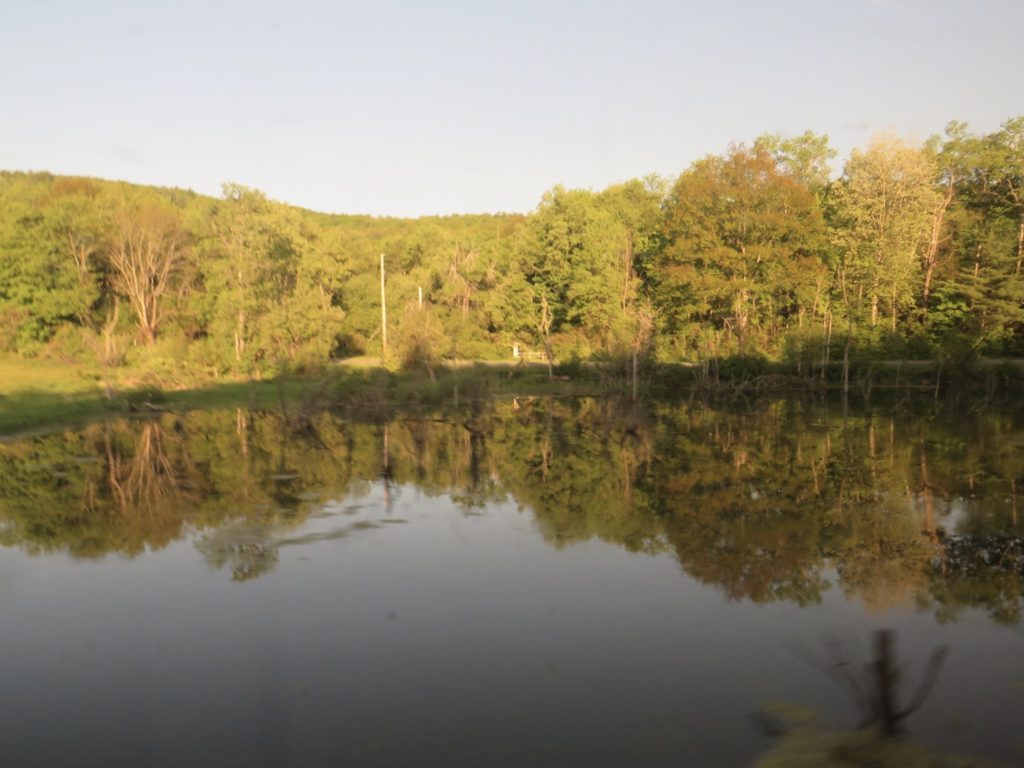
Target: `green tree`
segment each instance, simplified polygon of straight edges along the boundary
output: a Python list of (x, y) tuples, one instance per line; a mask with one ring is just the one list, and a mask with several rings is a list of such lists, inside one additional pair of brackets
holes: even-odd
[(943, 314), (938, 318), (969, 338), (973, 346), (985, 351), (1002, 354), (1019, 352), (1020, 329), (1024, 323), (1024, 275), (1021, 271), (1022, 210), (1020, 204), (1021, 177), (1024, 173), (1020, 147), (1023, 119), (1007, 121), (1000, 131), (980, 136), (969, 134), (963, 124), (953, 124), (939, 153), (939, 162), (945, 173), (946, 197), (951, 199), (939, 252), (943, 265), (936, 288)]
[(299, 219), (289, 208), (269, 201), (261, 192), (236, 185), (225, 185), (223, 198), (209, 211), (202, 269), (205, 307), (211, 338), (220, 349), (230, 349), (234, 367), (246, 371), (272, 371), (283, 365), (326, 360), (337, 344), (344, 312), (339, 305), (343, 281), (349, 267), (336, 236), (324, 236), (321, 229)]
[(78, 280), (72, 282), (73, 302), (78, 305), (77, 316), (82, 326), (95, 328), (99, 306), (109, 277), (103, 256), (109, 224), (104, 215), (101, 189), (95, 182), (85, 179), (68, 178), (55, 180), (41, 206), (45, 226), (58, 252), (62, 254), (61, 271), (67, 272), (69, 267)]
[(691, 348), (708, 328), (729, 343), (742, 349), (766, 349), (776, 342), (787, 327), (799, 323), (812, 300), (816, 273), (823, 267), (824, 225), (816, 200), (804, 185), (778, 167), (777, 161), (764, 150), (738, 146), (724, 156), (711, 156), (699, 161), (678, 178), (667, 203), (664, 230), (665, 245), (654, 265), (655, 300), (664, 332), (676, 338), (679, 351)]
[(106, 279), (103, 255), (105, 228), (101, 190), (97, 184), (88, 180), (21, 174), (0, 184), (3, 215), (0, 219), (0, 303), (6, 303), (17, 319), (14, 335), (22, 349), (48, 340), (62, 327), (94, 328), (100, 311)]
[(871, 327), (878, 323), (883, 305), (887, 305), (891, 331), (896, 332), (898, 311), (915, 301), (921, 281), (921, 252), (928, 242), (930, 223), (941, 200), (932, 180), (937, 176), (934, 158), (926, 149), (909, 145), (894, 137), (876, 137), (866, 150), (854, 150), (833, 193), (836, 216), (834, 239), (840, 253), (839, 284), (847, 308), (865, 308)]
[(640, 311), (640, 276), (655, 249), (660, 218), (660, 191), (638, 182), (628, 182), (598, 194), (585, 190), (567, 190), (559, 186), (548, 192), (521, 232), (518, 248), (520, 266), (526, 281), (533, 289), (534, 327), (542, 313), (541, 303), (548, 302), (552, 334), (571, 332), (590, 349), (605, 354), (629, 349), (637, 335), (637, 316)]
[(233, 184), (224, 184), (222, 200), (211, 209), (207, 223), (210, 247), (203, 263), (203, 276), (207, 299), (213, 304), (211, 326), (216, 338), (230, 337), (235, 365), (245, 367), (252, 364), (252, 352), (249, 348), (255, 329), (256, 320), (266, 309), (269, 294), (278, 282), (275, 278), (288, 247), (274, 219), (271, 204), (261, 192)]
[(837, 151), (828, 145), (828, 136), (816, 134), (809, 130), (798, 136), (786, 138), (772, 134), (763, 134), (754, 140), (753, 147), (754, 151), (764, 151), (773, 157), (781, 170), (805, 186), (820, 198), (830, 184), (832, 172), (831, 164), (837, 155)]

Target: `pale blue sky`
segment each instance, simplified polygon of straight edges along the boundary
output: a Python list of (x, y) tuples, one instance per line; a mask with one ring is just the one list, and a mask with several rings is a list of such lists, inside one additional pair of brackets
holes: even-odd
[(273, 198), (323, 211), (404, 215), (530, 210), (553, 184), (595, 187), (654, 172), (674, 177), (695, 159), (767, 131), (796, 135), (807, 128), (828, 134), (842, 156), (883, 129), (922, 139), (956, 118), (983, 132), (1024, 111), (1024, 0), (802, 0), (695, 2), (301, 2), (73, 2), (0, 0), (0, 168), (91, 175), (219, 193), (221, 181), (235, 181), (262, 189)]

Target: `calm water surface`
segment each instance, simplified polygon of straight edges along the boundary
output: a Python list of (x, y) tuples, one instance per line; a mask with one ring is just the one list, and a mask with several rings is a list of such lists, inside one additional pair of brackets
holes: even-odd
[(773, 746), (749, 714), (788, 701), (815, 713), (824, 728), (853, 729), (861, 718), (853, 702), (821, 668), (842, 658), (859, 665), (870, 658), (872, 631), (892, 628), (905, 672), (901, 698), (909, 699), (935, 646), (951, 649), (931, 696), (907, 722), (910, 737), (935, 749), (1024, 764), (1024, 634), (1020, 625), (1024, 572), (1019, 490), (1024, 478), (1024, 410), (1007, 408), (957, 414), (905, 402), (848, 412), (821, 403), (767, 402), (730, 407), (666, 404), (633, 410), (600, 401), (521, 400), (480, 406), (471, 414), (406, 414), (371, 422), (323, 412), (299, 430), (275, 413), (239, 411), (167, 415), (0, 443), (0, 728), (5, 764), (18, 766), (485, 765), (746, 765)]

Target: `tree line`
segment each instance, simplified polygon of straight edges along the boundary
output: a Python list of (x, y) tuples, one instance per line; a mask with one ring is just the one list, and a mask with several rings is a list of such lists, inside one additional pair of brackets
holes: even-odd
[(790, 138), (767, 135), (696, 161), (673, 182), (655, 176), (624, 182), (599, 191), (553, 187), (530, 214), (473, 215), (403, 219), (319, 214), (272, 201), (259, 191), (228, 183), (217, 200), (188, 191), (39, 173), (0, 173), (0, 353), (214, 374), (263, 375), (322, 363), (335, 356), (381, 353), (379, 255), (386, 255), (390, 361), (432, 369), (446, 358), (509, 358), (513, 344), (552, 358), (698, 360), (748, 354), (821, 366), (842, 357), (915, 358), (1023, 355), (1024, 339), (1024, 118), (1014, 118), (992, 133), (976, 134), (957, 121), (921, 145), (885, 135), (852, 152), (839, 179), (830, 174), (835, 154), (826, 137), (809, 132)]

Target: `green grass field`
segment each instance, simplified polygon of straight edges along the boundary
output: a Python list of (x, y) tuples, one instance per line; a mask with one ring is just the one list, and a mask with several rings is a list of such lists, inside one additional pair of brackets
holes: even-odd
[(77, 364), (37, 360), (22, 360), (14, 358), (0, 358), (0, 396), (7, 396), (18, 393), (31, 392), (47, 393), (61, 395), (95, 394), (101, 391), (101, 384), (96, 371)]
[(127, 415), (226, 407), (279, 408), (298, 416), (328, 406), (352, 408), (364, 413), (378, 413), (394, 407), (410, 407), (465, 402), (484, 397), (520, 394), (600, 394), (595, 378), (579, 377), (572, 381), (548, 379), (545, 365), (520, 366), (464, 363), (436, 371), (432, 380), (425, 371), (389, 371), (380, 367), (377, 360), (365, 358), (330, 366), (321, 376), (285, 376), (272, 380), (212, 380), (199, 386), (165, 389), (137, 384), (129, 371), (120, 371), (121, 378), (108, 389), (98, 372), (78, 365), (13, 359), (0, 359), (0, 436), (75, 426), (93, 420)]

